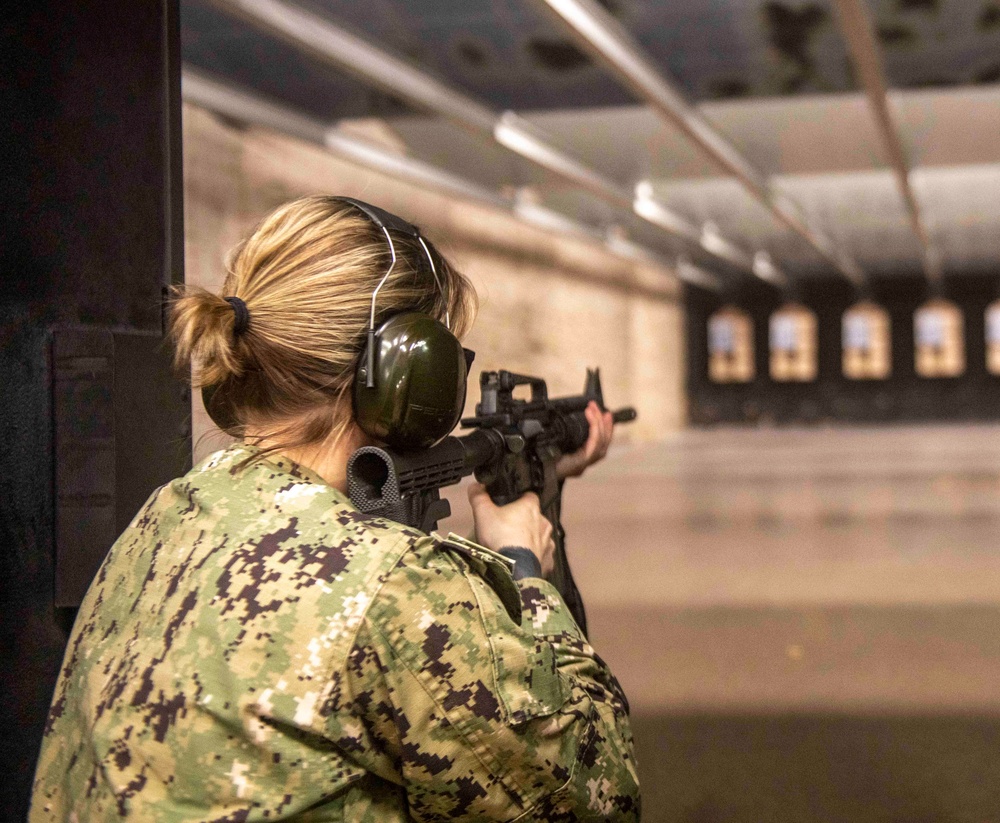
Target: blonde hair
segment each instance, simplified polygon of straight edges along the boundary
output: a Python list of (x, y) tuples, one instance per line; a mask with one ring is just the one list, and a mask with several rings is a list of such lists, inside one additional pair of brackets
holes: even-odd
[[(351, 422), (350, 396), (356, 365), (365, 345), (373, 292), (389, 268), (391, 258), (384, 233), (353, 206), (328, 196), (310, 196), (285, 204), (266, 217), (232, 255), (221, 296), (193, 285), (176, 288), (170, 309), (170, 333), (175, 349), (175, 367), (190, 376), (194, 388), (212, 386), (233, 422), (224, 429), (232, 436), (242, 437), (248, 425), (268, 433), (269, 451), (299, 447), (341, 437)], [(477, 305), (474, 287), (427, 242), (443, 287), (438, 289), (423, 248), (415, 238), (391, 231), (398, 261), (376, 299), (376, 329), (387, 317), (406, 311), (420, 311), (443, 321), (449, 315), (452, 332), (461, 337), (472, 323)], [(240, 298), (250, 314), (247, 328), (236, 335), (236, 312), (226, 297)]]

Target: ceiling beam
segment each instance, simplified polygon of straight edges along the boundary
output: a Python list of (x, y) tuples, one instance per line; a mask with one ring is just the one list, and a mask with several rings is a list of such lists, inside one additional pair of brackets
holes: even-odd
[(638, 260), (675, 273), (681, 280), (715, 292), (721, 289), (720, 280), (703, 270), (679, 267), (670, 263), (661, 253), (632, 242), (624, 243), (618, 238), (604, 237), (595, 229), (567, 216), (517, 197), (508, 197), (430, 164), (391, 152), (381, 147), (346, 134), (337, 127), (209, 76), (186, 65), (182, 73), (182, 94), (185, 101), (232, 119), (273, 130), (323, 147), (340, 158), (421, 187), (437, 190), (451, 196), (507, 211), (524, 222), (564, 236), (597, 244), (610, 254), (634, 262)]
[(539, 0), (563, 22), (580, 45), (607, 67), (642, 100), (649, 104), (662, 118), (682, 132), (723, 170), (737, 179), (751, 195), (765, 206), (777, 220), (798, 234), (837, 270), (857, 286), (863, 286), (865, 277), (857, 263), (837, 249), (824, 233), (809, 223), (798, 206), (787, 196), (773, 190), (767, 177), (749, 162), (686, 98), (649, 58), (640, 44), (603, 8), (592, 0)]
[[(551, 139), (512, 112), (500, 112), (451, 87), (409, 63), (336, 26), (328, 20), (282, 0), (211, 0), (215, 5), (374, 86), (421, 109), (440, 115), (478, 136), (493, 140), (509, 150), (619, 208), (629, 211), (708, 256), (756, 275), (754, 266), (737, 263), (732, 256), (721, 255), (705, 244), (703, 229), (657, 200), (658, 215), (666, 219), (652, 220), (636, 206), (639, 199), (633, 192), (580, 161), (553, 143)], [(741, 251), (739, 259), (753, 261), (754, 253)], [(785, 275), (774, 267), (777, 277), (769, 282), (785, 282)], [(737, 244), (727, 240), (729, 247), (737, 248)]]
[(938, 285), (942, 277), (941, 259), (933, 244), (913, 189), (910, 176), (911, 170), (901, 136), (889, 106), (887, 85), (880, 49), (875, 36), (872, 20), (859, 0), (835, 0), (834, 4), (842, 33), (848, 45), (855, 73), (867, 96), (881, 140), (895, 175), (900, 193), (905, 205), (913, 231), (919, 241), (923, 258), (925, 276), (933, 285)]

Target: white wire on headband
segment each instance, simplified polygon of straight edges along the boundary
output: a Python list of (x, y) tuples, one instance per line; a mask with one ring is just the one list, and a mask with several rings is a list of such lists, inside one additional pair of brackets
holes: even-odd
[[(393, 242), (386, 227), (380, 226), (388, 242), (391, 258), (391, 262), (389, 267), (385, 274), (376, 287), (372, 294), (370, 316), (370, 331), (374, 333), (375, 323), (375, 306), (378, 293), (387, 280), (393, 270), (397, 260)], [(435, 280), (437, 281), (436, 273)]]
[(375, 306), (377, 295), (394, 268), (397, 259), (394, 246), (388, 231), (384, 224), (380, 226), (388, 242), (391, 258), (390, 266), (372, 294), (370, 318), (370, 325), (367, 334), (366, 373), (366, 388), (374, 388), (375, 334)]
[(447, 328), (451, 331), (450, 320), (450, 314), (447, 297), (443, 286), (439, 277), (430, 251), (422, 236), (417, 235), (417, 238), (425, 253), (429, 262), (434, 280), (443, 299), (445, 304), (445, 323)]
[[(370, 330), (374, 331), (375, 325), (375, 308), (377, 295), (389, 277), (397, 261), (394, 245), (387, 229), (383, 225), (381, 228), (388, 242), (391, 258), (390, 267), (373, 291), (370, 312)], [(438, 274), (430, 251), (422, 236), (417, 235), (417, 239), (424, 251), (429, 263), (434, 280), (440, 294), (445, 300), (445, 325), (450, 331), (450, 314), (443, 285)]]
[[(387, 228), (382, 224), (380, 227), (387, 240), (391, 257), (390, 266), (374, 290), (372, 295), (370, 313), (370, 324), (368, 332), (366, 388), (374, 388), (375, 309), (377, 295), (391, 274), (397, 262), (397, 258), (393, 242)], [(445, 316), (446, 326), (450, 331), (450, 313), (444, 289), (429, 249), (421, 235), (417, 234), (416, 236), (429, 262), (435, 283), (445, 303)]]

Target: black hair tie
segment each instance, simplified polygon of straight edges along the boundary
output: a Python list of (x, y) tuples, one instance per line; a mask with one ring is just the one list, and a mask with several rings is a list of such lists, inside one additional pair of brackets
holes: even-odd
[(225, 300), (232, 306), (235, 316), (234, 331), (234, 335), (238, 337), (248, 330), (250, 317), (248, 308), (243, 300), (237, 297), (226, 297)]

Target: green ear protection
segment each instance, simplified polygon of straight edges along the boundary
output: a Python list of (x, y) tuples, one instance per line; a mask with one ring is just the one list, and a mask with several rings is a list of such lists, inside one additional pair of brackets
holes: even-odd
[[(467, 376), (475, 354), (464, 348), (450, 329), (450, 317), (446, 310), (446, 324), (420, 312), (407, 312), (390, 317), (375, 329), (376, 299), (396, 264), (396, 252), (389, 229), (415, 238), (423, 249), (439, 291), (444, 291), (430, 250), (414, 225), (384, 210), (354, 198), (338, 197), (331, 199), (349, 204), (363, 213), (386, 236), (391, 258), (390, 266), (373, 292), (366, 344), (357, 365), (353, 390), (353, 407), (356, 422), (367, 435), (400, 451), (425, 449), (440, 441), (458, 424), (465, 403)], [(235, 416), (213, 386), (203, 390), (205, 407), (216, 424), (225, 430), (236, 424)]]
[(359, 200), (348, 198), (336, 198), (362, 211), (386, 237), (391, 259), (389, 268), (373, 292), (366, 346), (357, 366), (353, 394), (353, 404), (356, 422), (366, 434), (400, 451), (426, 449), (439, 441), (457, 425), (465, 403), (467, 376), (474, 354), (464, 349), (449, 328), (450, 318), (446, 310), (446, 325), (426, 314), (409, 312), (393, 316), (375, 329), (376, 297), (396, 265), (396, 253), (389, 229), (414, 237), (422, 247), (439, 290), (445, 294), (430, 250), (416, 227), (399, 217)]

